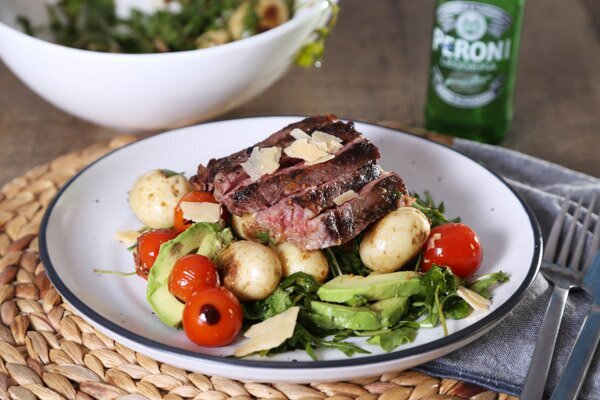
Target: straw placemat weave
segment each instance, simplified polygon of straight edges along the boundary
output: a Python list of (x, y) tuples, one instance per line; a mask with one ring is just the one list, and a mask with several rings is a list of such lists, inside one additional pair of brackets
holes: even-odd
[(84, 150), (63, 156), (46, 165), (37, 167), (3, 186), (0, 193), (0, 399), (28, 400), (89, 399), (195, 399), (199, 400), (286, 399), (372, 400), (435, 399), (507, 400), (515, 397), (494, 393), (472, 385), (452, 380), (435, 378), (415, 371), (407, 371), (348, 382), (318, 383), (309, 385), (241, 382), (189, 372), (160, 363), (131, 350), (103, 335), (75, 314), (51, 285), (39, 260), (37, 234), (45, 208), (57, 192), (58, 188), (80, 169), (107, 152), (136, 139), (123, 135), (106, 144), (95, 145)]

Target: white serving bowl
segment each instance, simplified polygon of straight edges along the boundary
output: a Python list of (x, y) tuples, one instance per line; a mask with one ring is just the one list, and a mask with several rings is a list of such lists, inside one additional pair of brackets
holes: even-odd
[(67, 112), (94, 123), (128, 131), (141, 131), (179, 127), (217, 116), (249, 100), (263, 91), (281, 77), (291, 64), (297, 51), (309, 41), (313, 31), (325, 23), (330, 12), (329, 3), (324, 0), (305, 0), (297, 2), (300, 6), (291, 20), (276, 28), (249, 38), (207, 49), (157, 54), (120, 54), (95, 52), (70, 48), (24, 34), (16, 27), (15, 18), (19, 14), (28, 16), (35, 25), (44, 21), (46, 15), (40, 0), (0, 0), (0, 58), (19, 78), (41, 97)]

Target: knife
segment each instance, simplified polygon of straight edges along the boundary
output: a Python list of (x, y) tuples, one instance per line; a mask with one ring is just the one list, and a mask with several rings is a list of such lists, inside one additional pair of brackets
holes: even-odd
[(600, 339), (600, 251), (596, 256), (591, 266), (584, 277), (583, 284), (584, 289), (593, 296), (594, 300), (568, 360), (567, 364), (560, 380), (552, 395), (551, 400), (575, 400), (578, 396), (589, 368)]

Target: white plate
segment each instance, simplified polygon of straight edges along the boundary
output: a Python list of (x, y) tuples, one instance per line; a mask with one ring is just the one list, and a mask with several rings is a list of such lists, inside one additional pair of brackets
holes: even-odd
[(447, 322), (450, 334), (445, 338), (441, 328), (420, 330), (415, 341), (390, 353), (362, 344), (373, 354), (348, 357), (335, 350), (319, 351), (319, 361), (312, 361), (302, 350), (265, 358), (236, 359), (223, 357), (232, 353), (232, 346), (221, 348), (200, 348), (188, 341), (183, 333), (162, 325), (145, 300), (145, 281), (136, 277), (100, 276), (91, 271), (96, 268), (132, 271), (132, 255), (112, 238), (116, 231), (134, 229), (141, 226), (127, 206), (127, 192), (138, 175), (151, 169), (166, 168), (192, 175), (199, 163), (206, 163), (210, 158), (224, 156), (258, 141), (300, 117), (260, 117), (216, 122), (173, 131), (148, 138), (112, 152), (85, 169), (64, 186), (48, 209), (43, 222), (40, 237), (40, 253), (50, 279), (60, 293), (85, 319), (107, 335), (137, 351), (161, 361), (186, 369), (243, 380), (291, 382), (308, 382), (357, 378), (411, 367), (451, 352), (478, 338), (503, 319), (520, 300), (536, 275), (540, 262), (541, 239), (538, 226), (530, 211), (504, 181), (477, 162), (447, 147), (416, 136), (369, 124), (357, 123), (357, 128), (378, 145), (382, 153), (381, 164), (385, 169), (398, 171), (411, 192), (430, 190), (436, 200), (444, 200), (448, 216), (459, 216), (479, 234), (485, 252), (480, 274), (501, 270), (510, 274), (511, 280), (495, 290), (490, 312), (475, 315), (463, 320)]

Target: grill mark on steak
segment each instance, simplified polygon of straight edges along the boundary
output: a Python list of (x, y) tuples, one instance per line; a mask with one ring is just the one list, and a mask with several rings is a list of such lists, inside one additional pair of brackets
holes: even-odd
[(347, 242), (355, 237), (372, 223), (398, 208), (404, 196), (407, 195), (406, 188), (400, 177), (394, 173), (387, 174), (369, 183), (360, 191), (359, 196), (339, 206), (325, 211), (307, 222), (304, 231), (305, 235), (291, 235), (285, 238), (306, 250), (311, 250), (340, 245)]
[(295, 203), (304, 208), (311, 210), (315, 215), (319, 214), (322, 210), (335, 206), (334, 199), (349, 190), (358, 191), (369, 182), (379, 177), (382, 172), (381, 168), (373, 162), (369, 162), (363, 166), (350, 172), (340, 176), (315, 188), (311, 188), (300, 194), (293, 196), (289, 201)]
[(254, 217), (257, 224), (270, 231), (272, 237), (277, 238), (282, 236), (299, 235), (304, 234), (303, 228), (306, 223), (325, 209), (335, 206), (334, 199), (341, 194), (349, 190), (358, 191), (369, 182), (379, 177), (382, 172), (381, 168), (372, 161), (365, 165), (323, 184), (306, 190), (283, 199), (277, 203), (257, 213)]
[(334, 179), (371, 161), (378, 159), (380, 155), (378, 149), (364, 137), (359, 137), (339, 150), (333, 159), (323, 163), (312, 165), (301, 163), (288, 168), (279, 170), (274, 174), (265, 176), (257, 181), (244, 185), (220, 199), (214, 192), (217, 200), (225, 204), (229, 211), (237, 215), (241, 215), (245, 213), (254, 213), (262, 210), (274, 204), (287, 196), (314, 186), (323, 184)]

